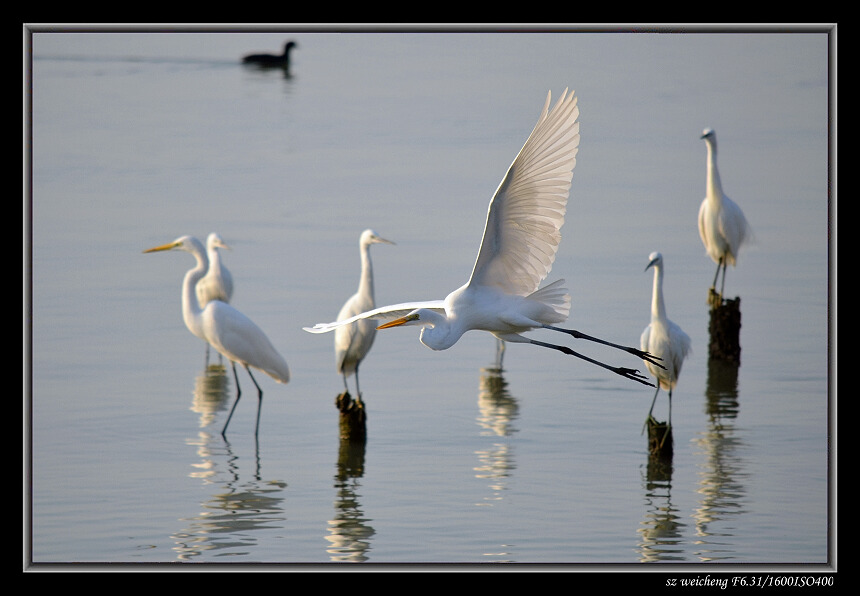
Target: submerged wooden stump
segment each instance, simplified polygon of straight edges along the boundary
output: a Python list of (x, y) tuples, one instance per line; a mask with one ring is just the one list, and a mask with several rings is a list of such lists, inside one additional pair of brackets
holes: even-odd
[(671, 459), (673, 454), (673, 436), (671, 426), (666, 422), (659, 422), (650, 415), (647, 421), (649, 453), (652, 456), (657, 456), (666, 459)]
[(711, 288), (709, 292), (708, 302), (711, 307), (710, 313), (709, 332), (710, 339), (709, 346), (709, 357), (729, 362), (740, 363), (740, 354), (741, 350), (739, 338), (741, 324), (740, 297), (729, 300), (723, 298)]
[(335, 404), (340, 413), (339, 419), (340, 439), (355, 442), (362, 442), (366, 440), (366, 413), (363, 402), (359, 399), (354, 401), (351, 396), (347, 391), (338, 395), (336, 399)]

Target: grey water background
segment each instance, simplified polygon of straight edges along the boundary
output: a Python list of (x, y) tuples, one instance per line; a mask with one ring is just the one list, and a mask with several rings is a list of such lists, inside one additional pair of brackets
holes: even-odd
[[(664, 563), (826, 568), (834, 562), (831, 544), (835, 394), (830, 387), (828, 213), (829, 41), (826, 33), (417, 33), (35, 32), (32, 38), (32, 201), (24, 204), (33, 259), (24, 263), (32, 306), (29, 370), (25, 361), (26, 546), (31, 563), (552, 563), (569, 565)], [(368, 440), (363, 447), (340, 444), (334, 398), (343, 386), (333, 366), (332, 335), (309, 335), (301, 327), (331, 320), (359, 282), (358, 235), (369, 226), (398, 244), (373, 246), (377, 304), (443, 297), (467, 279), (477, 251), (489, 198), (536, 121), (548, 90), (557, 98), (566, 86), (579, 95), (582, 138), (559, 255), (549, 279), (566, 278), (574, 303), (568, 327), (633, 346), (649, 319), (652, 273), (643, 271), (650, 251), (664, 253), (667, 312), (694, 340), (673, 399), (674, 457), (667, 467), (650, 461), (642, 428), (653, 391), (581, 361), (533, 346), (508, 346), (502, 374), (494, 373), (495, 343), (488, 334), (469, 333), (449, 351), (432, 352), (419, 343), (417, 329), (381, 331), (360, 375), (368, 413)], [(184, 253), (141, 253), (186, 233), (202, 238), (217, 230), (233, 248), (223, 256), (236, 281), (233, 304), (260, 324), (291, 365), (293, 378), (286, 386), (257, 374), (265, 394), (259, 438), (252, 436), (257, 401), (248, 376), (240, 372), (243, 395), (225, 442), (219, 432), (236, 392), (231, 374), (204, 371), (204, 346), (181, 322), (179, 288), (194, 259)], [(709, 361), (707, 293), (715, 268), (698, 239), (695, 216), (704, 193), (706, 151), (700, 132), (715, 127), (724, 189), (743, 207), (756, 235), (727, 277), (727, 295), (742, 297), (741, 364), (739, 369)], [(290, 74), (244, 68), (238, 60), (244, 52), (278, 51), (286, 38), (298, 41)], [(578, 350), (617, 365), (645, 367), (627, 354), (572, 340)], [(667, 399), (662, 391), (655, 413), (665, 419)]]

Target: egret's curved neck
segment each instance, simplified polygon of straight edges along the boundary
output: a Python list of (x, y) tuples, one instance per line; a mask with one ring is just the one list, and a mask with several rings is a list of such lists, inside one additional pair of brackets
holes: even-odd
[(656, 266), (655, 265), (651, 312), (652, 319), (665, 319), (666, 317), (665, 305), (664, 304), (662, 287), (663, 281), (663, 271), (660, 265)]
[(370, 255), (370, 244), (362, 242), (360, 246), (361, 266), (361, 275), (359, 283), (359, 293), (368, 296), (374, 301), (374, 290), (372, 266)]
[(717, 166), (717, 151), (716, 142), (711, 139), (706, 139), (707, 153), (707, 170), (706, 197), (719, 201), (722, 197), (721, 183)]
[(198, 282), (206, 273), (208, 266), (208, 259), (203, 251), (199, 251), (191, 254), (197, 259), (197, 265), (186, 273), (183, 283), (182, 296), (182, 305), (183, 319), (190, 330), (199, 337), (203, 338), (201, 315), (202, 311), (199, 304), (196, 293), (196, 286)]
[(420, 318), (425, 324), (421, 331), (420, 340), (425, 346), (434, 350), (444, 350), (449, 348), (458, 341), (462, 334), (452, 322), (445, 316), (434, 311), (422, 311)]

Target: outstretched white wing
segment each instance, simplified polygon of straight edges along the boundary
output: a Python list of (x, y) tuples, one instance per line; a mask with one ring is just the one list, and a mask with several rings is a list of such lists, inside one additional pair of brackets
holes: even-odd
[(385, 322), (397, 319), (419, 308), (430, 309), (444, 313), (444, 300), (434, 300), (432, 301), (410, 302), (380, 307), (359, 314), (343, 320), (329, 323), (321, 323), (317, 324), (312, 327), (304, 327), (303, 330), (313, 333), (326, 333), (334, 330), (339, 327), (353, 323), (358, 320), (363, 319), (373, 319)]
[(469, 283), (496, 287), (507, 293), (527, 295), (535, 291), (551, 270), (559, 244), (580, 137), (579, 130), (577, 100), (573, 92), (568, 96), (566, 90), (550, 111), (551, 92), (547, 96), (546, 103), (535, 127), (503, 179), (489, 205), (485, 229), (479, 253)]

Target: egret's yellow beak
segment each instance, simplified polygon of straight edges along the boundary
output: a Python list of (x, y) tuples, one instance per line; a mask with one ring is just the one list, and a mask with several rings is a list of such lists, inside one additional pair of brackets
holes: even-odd
[(399, 318), (384, 324), (377, 327), (377, 329), (385, 329), (403, 325), (408, 322), (418, 319), (418, 314), (413, 313), (409, 315)]
[(176, 242), (172, 242), (167, 244), (159, 246), (144, 250), (143, 253), (148, 253), (160, 251), (170, 250), (176, 247), (179, 244)]

